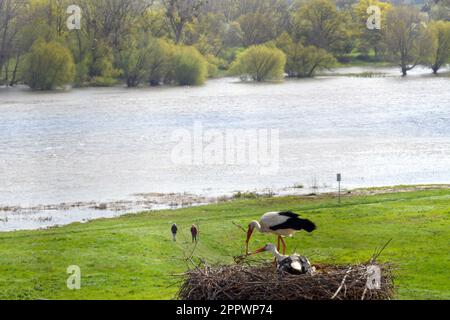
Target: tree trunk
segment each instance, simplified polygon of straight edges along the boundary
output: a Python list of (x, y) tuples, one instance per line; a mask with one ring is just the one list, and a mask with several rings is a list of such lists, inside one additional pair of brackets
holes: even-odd
[(150, 86), (154, 87), (159, 85), (160, 84), (158, 80), (151, 79), (149, 82), (150, 84)]
[(407, 75), (408, 68), (404, 66), (402, 66), (402, 76), (404, 77), (408, 76)]
[(180, 43), (183, 29), (183, 25), (180, 23), (181, 24), (177, 25), (175, 32), (176, 40), (176, 44), (179, 44)]
[(439, 69), (440, 69), (439, 66), (437, 66), (436, 64), (432, 66), (433, 74), (437, 74)]
[(127, 81), (127, 85), (129, 88), (133, 87), (137, 87), (139, 85), (139, 81), (137, 76), (133, 75), (133, 76), (128, 77)]
[(16, 84), (16, 79), (18, 67), (20, 59), (20, 52), (18, 51), (16, 55), (16, 59), (14, 68), (11, 80), (9, 85), (12, 87), (13, 86)]
[(4, 65), (5, 77), (4, 79), (5, 83), (8, 83), (9, 77), (9, 70), (8, 61), (7, 59)]
[(309, 77), (313, 77), (315, 71), (318, 66), (316, 65), (314, 65), (309, 72), (307, 76), (307, 77), (311, 78)]

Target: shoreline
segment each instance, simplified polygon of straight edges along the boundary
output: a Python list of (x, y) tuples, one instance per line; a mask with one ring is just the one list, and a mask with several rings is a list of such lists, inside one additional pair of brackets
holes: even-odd
[[(30, 207), (10, 206), (0, 206), (0, 234), (21, 231), (37, 231), (63, 227), (76, 223), (83, 224), (102, 219), (112, 219), (125, 216), (169, 210), (175, 211), (181, 209), (213, 205), (223, 203), (228, 203), (238, 200), (254, 200), (268, 198), (297, 197), (299, 199), (324, 199), (337, 197), (337, 193), (329, 190), (309, 192), (309, 188), (290, 187), (281, 189), (276, 192), (270, 190), (237, 192), (231, 195), (211, 196), (204, 196), (185, 193), (149, 193), (133, 194), (140, 200), (126, 200), (106, 202), (98, 202), (94, 201), (66, 203), (47, 205), (39, 205)], [(365, 196), (423, 191), (441, 190), (450, 189), (450, 184), (418, 184), (416, 185), (405, 185), (343, 189), (340, 197)], [(24, 223), (22, 227), (17, 227), (20, 222)], [(62, 223), (57, 223), (58, 219), (62, 219)], [(16, 227), (7, 227), (8, 223)]]
[[(316, 74), (316, 76), (307, 78), (285, 77), (281, 83), (285, 81), (299, 80), (330, 77), (349, 77), (372, 78), (380, 78), (397, 77), (402, 78), (401, 71), (396, 65), (391, 65), (387, 63), (375, 63), (371, 64), (361, 63), (362, 64), (355, 63), (353, 64), (340, 64), (328, 70), (322, 70)], [(69, 85), (64, 88), (43, 91), (37, 90), (33, 90), (24, 84), (18, 84), (14, 86), (0, 86), (0, 90), (4, 90), (15, 89), (26, 92), (55, 93), (61, 93), (68, 92), (75, 89), (93, 89), (110, 88), (131, 89), (166, 88), (176, 88), (181, 86), (164, 84), (157, 86), (142, 85), (135, 87), (127, 87), (125, 83), (118, 83), (106, 86), (92, 85), (88, 84), (79, 86), (73, 86)], [(408, 74), (408, 78), (420, 76), (446, 77), (450, 77), (450, 65), (443, 66), (438, 74), (433, 74), (430, 68), (424, 65), (419, 65)], [(226, 74), (220, 76), (208, 78), (203, 85), (187, 87), (199, 87), (207, 85), (208, 81), (211, 81), (230, 78), (231, 79), (237, 79), (240, 83), (239, 77), (231, 76)], [(362, 69), (358, 72), (344, 72), (348, 69)], [(270, 81), (266, 81), (265, 83), (273, 83)], [(418, 74), (417, 70), (422, 70)], [(379, 72), (380, 70), (384, 70), (384, 72)], [(388, 70), (391, 72), (386, 72)]]

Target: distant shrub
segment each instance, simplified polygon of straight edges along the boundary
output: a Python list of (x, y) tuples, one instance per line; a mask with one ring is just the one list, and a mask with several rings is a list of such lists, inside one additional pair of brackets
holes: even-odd
[(260, 197), (257, 193), (253, 192), (243, 192), (239, 191), (233, 195), (233, 199), (256, 199)]
[(91, 79), (89, 84), (94, 87), (108, 87), (113, 86), (118, 84), (120, 82), (116, 79), (111, 77), (107, 77), (97, 76)]
[(143, 34), (136, 37), (131, 38), (125, 43), (123, 48), (120, 53), (120, 66), (123, 72), (123, 77), (128, 87), (135, 87), (144, 82), (148, 83), (153, 86), (157, 86), (163, 82), (168, 71), (168, 65), (169, 61), (173, 55), (174, 45), (164, 40)]
[(297, 77), (301, 78), (306, 77), (313, 77), (318, 70), (332, 67), (336, 62), (334, 56), (325, 50), (314, 46), (304, 46), (299, 42), (294, 42), (290, 36), (286, 33), (285, 33), (276, 40), (276, 45), (285, 52), (287, 59), (285, 70), (289, 77)]
[(235, 47), (233, 48), (228, 48), (224, 49), (224, 51), (222, 55), (225, 61), (226, 65), (225, 64), (226, 68), (224, 69), (230, 69), (230, 68), (233, 63), (242, 52), (245, 51), (245, 48), (241, 47)]
[(171, 68), (173, 72), (173, 78), (175, 82), (180, 85), (200, 85), (204, 83), (208, 74), (208, 63), (204, 57), (193, 47), (181, 46), (177, 46), (176, 51), (173, 57), (171, 64)]
[(223, 69), (226, 63), (226, 62), (219, 58), (214, 56), (214, 55), (209, 54), (205, 56), (208, 64), (208, 78), (213, 78), (218, 77), (219, 73), (219, 69)]
[(124, 44), (122, 50), (119, 50), (119, 65), (122, 71), (122, 76), (126, 83), (128, 87), (135, 87), (139, 85), (142, 81), (146, 80), (147, 72), (147, 68), (149, 56), (147, 48), (146, 49), (148, 40), (144, 35), (140, 34), (136, 36), (130, 36)]
[(74, 80), (75, 72), (75, 64), (70, 50), (56, 42), (46, 42), (39, 38), (33, 45), (27, 57), (24, 75), (24, 82), (33, 89), (44, 90), (49, 90), (69, 84)]
[(75, 69), (75, 75), (74, 84), (79, 87), (81, 87), (85, 86), (89, 84), (89, 79), (88, 75), (89, 69), (89, 60), (85, 58), (85, 59), (76, 64)]
[(88, 72), (89, 84), (95, 86), (110, 86), (118, 83), (118, 76), (119, 78), (124, 71), (116, 68), (115, 69), (114, 63), (115, 59), (112, 48), (103, 41), (97, 41), (94, 46), (86, 56), (88, 67), (89, 65)]
[(219, 69), (218, 69), (217, 65), (216, 65), (212, 63), (208, 63), (207, 68), (207, 72), (208, 78), (214, 78), (218, 77), (219, 73)]
[(151, 86), (156, 86), (162, 83), (167, 82), (171, 82), (173, 79), (172, 72), (168, 69), (171, 67), (170, 62), (173, 58), (175, 51), (175, 45), (165, 40), (161, 39), (155, 39), (151, 41), (147, 47), (148, 53), (148, 63), (147, 68), (148, 76), (148, 80)]
[(232, 199), (251, 199), (266, 198), (270, 198), (274, 196), (276, 194), (272, 191), (274, 190), (269, 190), (269, 191), (265, 193), (249, 192), (243, 192), (239, 191), (233, 194)]
[(271, 80), (281, 80), (284, 76), (284, 70), (286, 62), (286, 55), (279, 49), (261, 45), (259, 46), (252, 46), (239, 55), (236, 60), (232, 65), (230, 71), (232, 75), (237, 75), (243, 78), (248, 78), (259, 82)]

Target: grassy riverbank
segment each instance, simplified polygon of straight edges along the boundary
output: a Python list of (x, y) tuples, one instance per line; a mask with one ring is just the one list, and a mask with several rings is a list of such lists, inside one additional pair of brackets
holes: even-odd
[[(177, 290), (177, 278), (171, 275), (183, 272), (187, 267), (184, 257), (190, 255), (193, 249), (189, 237), (189, 225), (195, 222), (199, 224), (201, 231), (201, 240), (195, 255), (204, 258), (210, 263), (233, 263), (232, 257), (243, 252), (244, 233), (233, 225), (233, 221), (243, 225), (267, 211), (291, 209), (316, 222), (318, 229), (312, 236), (301, 232), (293, 239), (288, 239), (288, 247), (308, 256), (313, 262), (353, 263), (367, 260), (376, 248), (393, 238), (393, 240), (380, 259), (394, 264), (398, 299), (450, 299), (450, 284), (448, 274), (450, 267), (449, 247), (450, 237), (450, 189), (407, 191), (398, 192), (394, 190), (384, 195), (382, 191), (345, 196), (340, 206), (332, 196), (244, 199), (215, 205), (171, 211), (145, 213), (40, 231), (0, 233), (0, 299), (172, 299)], [(78, 291), (71, 291), (66, 288), (66, 270), (69, 265), (79, 265), (82, 273), (82, 288)], [(182, 230), (177, 244), (171, 241), (169, 229), (174, 221)], [(274, 238), (256, 234), (253, 249)]]

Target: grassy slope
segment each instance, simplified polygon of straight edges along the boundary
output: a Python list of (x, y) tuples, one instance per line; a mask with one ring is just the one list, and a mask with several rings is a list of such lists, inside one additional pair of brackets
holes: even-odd
[[(182, 272), (187, 268), (182, 256), (190, 254), (192, 247), (189, 241), (189, 225), (195, 221), (201, 228), (201, 241), (195, 255), (208, 259), (209, 263), (232, 263), (232, 256), (242, 254), (244, 234), (230, 222), (235, 221), (243, 225), (267, 211), (291, 209), (300, 212), (317, 223), (319, 229), (312, 235), (302, 233), (288, 240), (288, 246), (310, 257), (313, 262), (353, 263), (367, 260), (376, 248), (390, 239), (395, 239), (382, 256), (382, 260), (394, 263), (399, 299), (450, 299), (449, 271), (450, 267), (450, 190), (438, 190), (367, 196), (346, 197), (340, 207), (333, 198), (309, 199), (292, 197), (243, 200), (209, 206), (172, 211), (147, 213), (107, 220), (100, 220), (85, 224), (76, 224), (44, 231), (6, 233), (0, 234), (0, 298), (59, 299), (119, 299), (171, 299), (177, 290), (174, 274)], [(82, 272), (82, 290), (70, 292), (66, 287), (66, 268), (70, 265), (80, 265)], [(175, 221), (182, 229), (177, 245), (170, 241), (170, 226)], [(274, 238), (257, 234), (252, 245), (253, 249)]]

